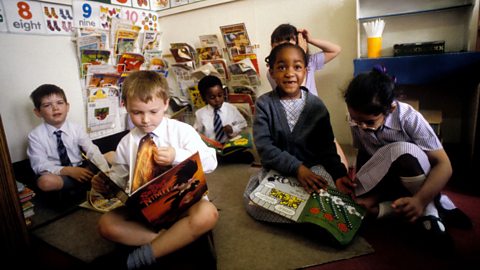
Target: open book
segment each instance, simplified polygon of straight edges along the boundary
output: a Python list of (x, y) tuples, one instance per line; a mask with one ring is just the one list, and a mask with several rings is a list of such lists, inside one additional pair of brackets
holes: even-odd
[[(182, 162), (171, 168), (165, 171), (161, 168), (163, 172), (159, 175), (155, 175), (132, 193), (128, 194), (104, 173), (102, 171), (102, 177), (106, 180), (106, 184), (111, 194), (128, 206), (139, 210), (148, 222), (155, 226), (174, 220), (192, 205), (200, 200), (207, 192), (207, 188), (206, 181), (200, 158), (199, 153), (197, 152)], [(135, 173), (135, 177), (139, 176)]]
[(213, 139), (209, 138), (203, 134), (199, 133), (203, 141), (210, 147), (214, 148), (218, 154), (222, 156), (226, 156), (238, 151), (249, 149), (253, 147), (252, 141), (252, 137), (250, 133), (242, 133), (231, 139), (224, 144), (220, 142)]
[(249, 196), (252, 201), (258, 205), (268, 210), (299, 223), (312, 223), (319, 226), (328, 232), (342, 245), (349, 244), (357, 233), (365, 214), (365, 209), (354, 202), (351, 197), (339, 191), (329, 188), (320, 190), (319, 193), (308, 194), (295, 177), (286, 177), (271, 169), (266, 176), (261, 180), (259, 185)]

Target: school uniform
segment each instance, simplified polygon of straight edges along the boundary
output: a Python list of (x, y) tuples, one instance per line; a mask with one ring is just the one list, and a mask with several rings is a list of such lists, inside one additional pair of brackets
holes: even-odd
[(62, 166), (58, 152), (57, 145), (57, 138), (54, 132), (58, 130), (62, 130), (62, 140), (66, 148), (68, 156), (73, 166), (81, 166), (83, 159), (80, 151), (85, 151), (87, 157), (95, 163), (101, 170), (108, 171), (109, 167), (107, 162), (104, 158), (98, 147), (91, 140), (81, 125), (66, 121), (59, 129), (46, 123), (41, 124), (31, 131), (28, 136), (28, 145), (27, 154), (29, 158), (30, 164), (35, 174), (39, 175), (43, 173), (50, 173), (59, 175), (64, 166)]
[[(223, 126), (230, 125), (233, 131), (232, 137), (236, 136), (241, 132), (247, 127), (247, 123), (245, 119), (238, 110), (235, 106), (227, 102), (223, 102), (223, 103), (220, 109), (218, 109), (218, 113), (222, 122)], [(212, 139), (215, 139), (214, 120), (215, 110), (211, 105), (207, 104), (207, 105), (201, 108), (195, 112), (196, 119), (194, 124), (194, 128), (199, 132)], [(221, 142), (225, 144), (225, 141)]]
[[(152, 138), (156, 145), (160, 147), (165, 146), (170, 146), (174, 148), (176, 154), (172, 165), (175, 166), (189, 157), (198, 151), (201, 159), (203, 170), (207, 173), (212, 172), (217, 166), (217, 162), (215, 150), (207, 146), (192, 126), (182, 122), (164, 117), (159, 125), (153, 132)], [(141, 140), (146, 134), (137, 128), (135, 128), (122, 138), (116, 150), (116, 161), (111, 170), (109, 175), (112, 180), (130, 194), (132, 187), (132, 182), (128, 175), (133, 174), (134, 167), (130, 164), (135, 164), (138, 148)]]
[(364, 153), (367, 157), (367, 161), (363, 164), (359, 164), (359, 169), (356, 174), (358, 181), (355, 191), (356, 195), (361, 195), (369, 191), (379, 183), (386, 175), (394, 161), (399, 157), (405, 154), (409, 154), (416, 158), (427, 176), (431, 168), (426, 152), (444, 149), (437, 136), (429, 124), (421, 114), (408, 104), (399, 101), (395, 101), (397, 106), (395, 110), (386, 116), (383, 126), (374, 132), (364, 130), (356, 126), (351, 126), (354, 147), (359, 148), (359, 153)]

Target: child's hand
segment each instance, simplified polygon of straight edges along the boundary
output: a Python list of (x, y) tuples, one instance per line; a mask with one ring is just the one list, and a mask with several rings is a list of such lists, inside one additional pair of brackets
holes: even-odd
[(308, 39), (306, 39), (304, 33), (299, 31), (298, 30), (297, 39), (297, 45), (301, 47), (305, 52), (307, 52), (308, 44)]
[(297, 178), (302, 186), (303, 186), (308, 193), (316, 192), (320, 189), (324, 188), (328, 185), (327, 181), (320, 176), (316, 174), (304, 165), (300, 165), (300, 166), (297, 173)]
[(153, 153), (154, 159), (156, 163), (163, 166), (167, 166), (172, 165), (173, 162), (175, 157), (176, 153), (174, 148), (170, 146), (166, 147), (159, 147), (155, 148)]
[(94, 175), (91, 171), (85, 168), (80, 167), (76, 167), (68, 166), (62, 169), (61, 173), (70, 177), (78, 181), (79, 182), (83, 183), (91, 181), (91, 180)]
[(226, 132), (227, 136), (231, 137), (232, 133), (233, 133), (233, 129), (231, 125), (226, 125), (223, 127), (225, 134)]
[(107, 176), (102, 172), (98, 172), (97, 174), (92, 177), (92, 182), (91, 180), (92, 187), (94, 190), (103, 195), (108, 194), (109, 192), (108, 185), (105, 183), (106, 179), (103, 178)]
[(411, 197), (403, 197), (396, 200), (392, 203), (392, 206), (397, 214), (405, 216), (410, 222), (413, 222), (422, 215), (425, 207), (415, 196)]
[(357, 185), (354, 180), (352, 180), (347, 176), (345, 176), (340, 178), (335, 181), (335, 184), (338, 190), (345, 194), (350, 195), (353, 199), (355, 195), (354, 190)]
[(310, 35), (307, 29), (298, 29), (298, 33), (302, 35), (300, 36), (308, 43), (310, 39)]

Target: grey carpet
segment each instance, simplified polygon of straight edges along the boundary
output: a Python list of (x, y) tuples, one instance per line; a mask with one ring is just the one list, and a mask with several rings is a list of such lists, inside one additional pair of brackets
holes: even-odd
[(226, 164), (218, 167), (214, 173), (207, 175), (207, 180), (209, 187), (209, 197), (220, 210), (220, 217), (219, 222), (214, 230), (214, 237), (218, 260), (218, 269), (294, 269), (326, 263), (372, 253), (374, 249), (361, 237), (357, 237), (349, 246), (342, 248), (337, 248), (325, 242), (306, 237), (293, 230), (259, 222), (251, 218), (246, 212), (243, 205), (243, 191), (250, 176), (259, 169), (242, 164)]
[[(220, 166), (212, 173), (207, 175), (207, 181), (209, 189), (209, 197), (220, 210), (220, 219), (214, 231), (214, 237), (219, 270), (234, 269), (292, 269), (321, 264), (371, 253), (373, 249), (363, 238), (358, 237), (347, 247), (339, 249), (317, 240), (313, 240), (303, 236), (291, 230), (258, 222), (249, 217), (245, 211), (242, 202), (242, 194), (250, 175), (258, 169), (245, 164), (225, 164)], [(81, 208), (36, 229), (31, 233), (55, 247), (85, 262), (89, 262), (114, 250), (115, 245), (101, 238), (96, 231), (96, 224), (101, 214), (91, 210)]]

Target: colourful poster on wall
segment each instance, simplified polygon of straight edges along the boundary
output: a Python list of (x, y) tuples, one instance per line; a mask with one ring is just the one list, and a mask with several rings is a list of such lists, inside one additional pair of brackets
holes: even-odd
[(132, 5), (132, 0), (111, 0), (111, 4), (124, 6), (131, 7)]
[(31, 33), (42, 34), (46, 33), (46, 26), (44, 22), (40, 3), (31, 1), (16, 1), (11, 0), (7, 1), (2, 1), (5, 12), (7, 25), (9, 32), (22, 33)]
[(45, 25), (47, 26), (46, 30), (47, 34), (60, 35), (71, 35), (73, 32), (73, 14), (71, 6), (42, 3), (41, 5), (43, 13), (44, 21)]
[(5, 18), (5, 14), (3, 6), (1, 0), (0, 2), (0, 32), (7, 32), (8, 30)]
[(151, 10), (156, 11), (162, 10), (170, 8), (170, 0), (150, 0), (150, 2)]

